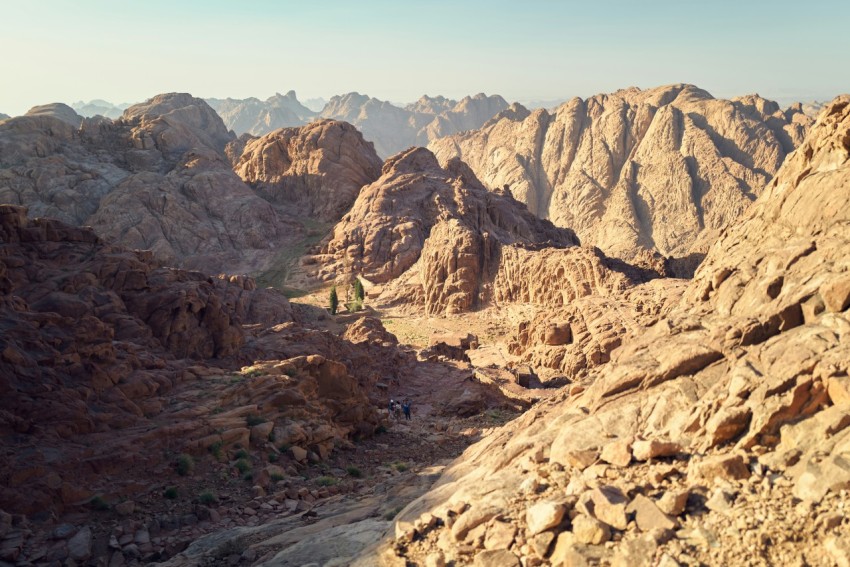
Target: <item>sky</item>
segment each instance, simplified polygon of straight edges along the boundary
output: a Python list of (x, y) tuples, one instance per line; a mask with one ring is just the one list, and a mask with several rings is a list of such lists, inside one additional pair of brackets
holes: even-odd
[(162, 92), (188, 92), (201, 97), (264, 98), (293, 89), (302, 100), (356, 91), (389, 101), (406, 102), (425, 94), (457, 98), (474, 93), (500, 94), (510, 101), (581, 98), (630, 86), (645, 88), (683, 82), (696, 84), (720, 98), (756, 93), (781, 102), (823, 100), (850, 90), (850, 77), (845, 60), (850, 4), (847, 0), (769, 1), (755, 0), (676, 1), (468, 0), (291, 0), (0, 0), (0, 112), (15, 116), (40, 103), (103, 99), (116, 103), (141, 101)]

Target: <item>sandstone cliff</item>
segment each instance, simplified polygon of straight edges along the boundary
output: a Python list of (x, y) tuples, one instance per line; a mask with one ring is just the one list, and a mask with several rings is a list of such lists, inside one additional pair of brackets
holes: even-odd
[(290, 91), (283, 95), (277, 93), (264, 101), (252, 97), (244, 100), (228, 98), (224, 99), (205, 99), (208, 104), (219, 114), (227, 128), (239, 135), (247, 133), (257, 136), (261, 136), (281, 128), (305, 125), (316, 117), (316, 113), (300, 103), (294, 91)]
[(362, 187), (376, 180), (380, 174), (382, 162), (375, 153), (371, 143), (365, 142), (361, 134), (350, 124), (328, 120), (320, 120), (303, 127), (281, 129), (246, 143), (234, 169), (243, 180), (268, 201), (285, 206), (287, 211), (326, 222), (335, 222), (351, 207)]
[(787, 154), (799, 145), (811, 121), (797, 106), (782, 112), (776, 104), (754, 95), (729, 101), (719, 100), (692, 85), (677, 85), (647, 90), (628, 89), (583, 100), (575, 98), (550, 113), (542, 109), (530, 112), (516, 103), (476, 131), (462, 133), (432, 142), (430, 146), (442, 163), (454, 156), (466, 161), (484, 183), (495, 188), (508, 184), (515, 195), (537, 215), (574, 230), (585, 244), (594, 244), (610, 255), (631, 261), (647, 250), (678, 258), (704, 252), (716, 234), (738, 218), (776, 172)]
[(346, 121), (357, 127), (367, 140), (374, 142), (377, 153), (382, 157), (390, 156), (415, 145), (423, 146), (436, 137), (479, 127), (496, 114), (507, 107), (506, 101), (498, 95), (487, 96), (483, 94), (467, 97), (458, 102), (439, 97), (432, 98), (424, 96), (418, 101), (404, 108), (400, 108), (390, 103), (356, 93), (349, 93), (345, 95), (332, 97), (321, 113), (322, 117)]
[(612, 354), (612, 361), (592, 373), (592, 386), (535, 408), (454, 463), (432, 492), (402, 511), (396, 523), (395, 548), (385, 550), (383, 562), (441, 560), (467, 564), (498, 560), (505, 565), (527, 561), (580, 564), (602, 561), (615, 565), (732, 564), (744, 556), (771, 564), (832, 565), (847, 560), (847, 521), (834, 511), (846, 506), (846, 489), (850, 484), (850, 381), (850, 280), (845, 252), (850, 248), (850, 97), (841, 97), (829, 104), (799, 149), (791, 155), (751, 209), (714, 244), (681, 299), (658, 323)]

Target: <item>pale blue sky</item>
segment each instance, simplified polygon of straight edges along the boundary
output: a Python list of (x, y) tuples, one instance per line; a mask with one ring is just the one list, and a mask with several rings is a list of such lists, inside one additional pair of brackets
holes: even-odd
[(570, 1), (438, 0), (413, 2), (397, 0), (228, 1), (206, 0), (0, 0), (0, 112), (19, 114), (35, 104), (101, 98), (114, 102), (137, 102), (161, 92), (184, 91), (203, 97), (265, 97), (294, 88), (300, 99), (359, 91), (388, 101), (412, 101), (424, 93), (458, 97), (479, 92), (498, 93), (510, 100), (584, 97), (632, 85), (646, 87), (690, 81), (722, 97), (756, 92), (779, 101), (825, 99), (850, 90), (846, 59), (850, 0), (771, 1)]

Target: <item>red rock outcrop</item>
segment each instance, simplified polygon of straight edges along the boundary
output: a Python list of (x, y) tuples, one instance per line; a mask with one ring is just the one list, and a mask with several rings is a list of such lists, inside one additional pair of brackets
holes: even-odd
[(373, 148), (354, 127), (346, 123), (320, 119), (306, 126), (281, 129), (247, 143), (234, 167), (237, 174), (264, 198), (274, 203), (284, 205), (289, 212), (328, 222), (336, 222), (352, 205), (362, 187), (374, 181), (379, 177), (382, 165)]
[(433, 141), (429, 146), (443, 163), (455, 156), (467, 162), (479, 178), (490, 187), (510, 186), (513, 193), (537, 215), (574, 230), (585, 244), (597, 245), (608, 255), (631, 261), (647, 250), (678, 258), (706, 251), (713, 237), (741, 215), (780, 167), (786, 155), (799, 145), (812, 121), (798, 107), (782, 112), (776, 104), (754, 95), (729, 101), (715, 99), (706, 92), (691, 85), (675, 85), (642, 91), (634, 88), (565, 103), (552, 114), (542, 109), (530, 112), (516, 104), (475, 131), (462, 133)]

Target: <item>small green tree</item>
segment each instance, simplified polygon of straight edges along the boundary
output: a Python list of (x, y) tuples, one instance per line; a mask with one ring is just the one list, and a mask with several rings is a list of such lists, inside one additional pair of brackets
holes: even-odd
[(339, 303), (337, 294), (336, 285), (331, 288), (329, 300), (330, 304), (330, 310), (332, 315), (336, 315)]
[(355, 300), (361, 302), (364, 300), (365, 296), (364, 288), (360, 279), (356, 277), (354, 284), (354, 294)]

